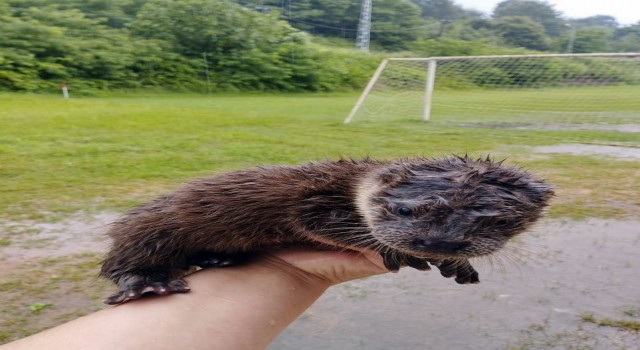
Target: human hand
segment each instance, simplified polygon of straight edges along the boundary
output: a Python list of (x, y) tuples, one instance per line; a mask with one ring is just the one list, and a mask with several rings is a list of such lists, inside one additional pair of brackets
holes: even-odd
[(293, 250), (286, 250), (267, 255), (260, 263), (283, 272), (289, 273), (302, 279), (312, 281), (319, 283), (325, 283), (329, 286), (356, 279), (384, 273), (389, 271), (384, 267), (383, 261), (380, 255), (374, 252), (349, 252), (327, 251)]

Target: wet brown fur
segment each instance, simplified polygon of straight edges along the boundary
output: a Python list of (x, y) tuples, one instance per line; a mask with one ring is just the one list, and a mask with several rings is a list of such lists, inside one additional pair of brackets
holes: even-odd
[[(540, 216), (552, 193), (548, 185), (522, 170), (487, 160), (473, 160), (467, 157), (449, 157), (438, 159), (418, 158), (384, 161), (369, 159), (319, 162), (293, 166), (258, 167), (228, 172), (189, 182), (174, 193), (162, 196), (132, 209), (115, 222), (108, 233), (114, 241), (103, 265), (100, 275), (117, 283), (120, 289), (105, 302), (114, 304), (137, 298), (148, 292), (159, 294), (188, 291), (186, 283), (180, 278), (190, 266), (224, 266), (240, 262), (248, 256), (264, 251), (301, 244), (330, 249), (376, 250), (383, 255), (386, 266), (393, 271), (405, 264), (420, 269), (429, 269), (429, 262), (439, 267), (443, 275), (456, 278), (459, 283), (477, 282), (477, 274), (465, 258), (490, 254), (501, 248), (508, 239), (524, 230)], [(411, 207), (412, 215), (406, 218), (397, 213), (399, 207)]]

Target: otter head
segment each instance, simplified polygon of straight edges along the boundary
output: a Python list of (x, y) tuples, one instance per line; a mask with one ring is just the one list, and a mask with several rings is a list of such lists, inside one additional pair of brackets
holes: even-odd
[(389, 164), (359, 184), (358, 188), (357, 207), (376, 240), (384, 246), (415, 256), (439, 259), (473, 257), (491, 254), (504, 246), (509, 239), (525, 230), (540, 217), (553, 194), (551, 187), (522, 169), (506, 166), (488, 159), (472, 160), (466, 156), (440, 159), (411, 159)]

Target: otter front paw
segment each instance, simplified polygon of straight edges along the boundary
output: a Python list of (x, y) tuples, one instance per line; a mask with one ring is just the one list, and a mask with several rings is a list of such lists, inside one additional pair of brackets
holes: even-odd
[(121, 284), (119, 290), (108, 297), (104, 301), (105, 304), (114, 305), (123, 303), (132, 300), (141, 298), (144, 294), (150, 294), (163, 295), (171, 293), (186, 293), (190, 291), (186, 281), (182, 279), (176, 279), (169, 282), (165, 281), (151, 281), (150, 279), (143, 277), (133, 277)]
[(430, 262), (438, 268), (442, 276), (448, 278), (455, 277), (455, 281), (459, 284), (472, 284), (479, 283), (479, 275), (467, 259), (445, 259), (443, 260), (430, 260)]
[(385, 268), (391, 272), (398, 272), (401, 266), (402, 262), (400, 259), (400, 254), (392, 252), (388, 253), (383, 253), (381, 254)]
[(426, 271), (431, 270), (431, 268), (428, 261), (423, 258), (416, 257), (412, 256), (407, 256), (406, 259), (406, 264), (410, 267), (414, 268), (421, 271)]
[(200, 252), (192, 257), (189, 261), (189, 265), (194, 265), (202, 268), (217, 267), (225, 267), (230, 266), (237, 265), (245, 261), (248, 257), (248, 253), (229, 253), (207, 252)]
[(401, 266), (408, 266), (422, 271), (431, 270), (430, 265), (426, 259), (412, 256), (401, 253), (395, 252), (391, 253), (382, 254), (384, 264), (387, 269), (392, 272), (397, 272)]

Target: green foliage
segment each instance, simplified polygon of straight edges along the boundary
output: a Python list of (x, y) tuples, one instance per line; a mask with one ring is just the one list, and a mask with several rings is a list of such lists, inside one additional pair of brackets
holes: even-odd
[(565, 30), (565, 25), (561, 17), (560, 13), (555, 10), (552, 5), (545, 1), (535, 0), (507, 0), (498, 4), (495, 8), (493, 14), (493, 18), (510, 17), (514, 16), (523, 17), (527, 17), (534, 22), (543, 26), (547, 35), (552, 36), (560, 36)]
[(599, 27), (612, 28), (614, 29), (619, 27), (619, 24), (615, 18), (616, 17), (605, 15), (596, 15), (589, 17), (571, 20), (569, 21), (572, 26), (579, 27)]
[(29, 310), (34, 313), (39, 313), (43, 310), (45, 309), (53, 306), (53, 304), (49, 303), (33, 303), (28, 305)]
[(413, 46), (413, 51), (423, 57), (442, 56), (463, 56), (501, 54), (523, 54), (532, 52), (521, 48), (516, 48), (500, 46), (485, 40), (476, 39), (474, 40), (466, 40), (450, 38), (443, 38), (439, 39), (422, 39), (417, 41)]
[[(268, 0), (261, 2), (262, 6), (256, 6), (254, 1), (238, 0), (237, 2), (261, 12), (273, 10), (281, 14), (282, 18), (287, 21), (294, 27), (317, 35), (341, 37), (355, 39), (359, 20), (361, 3), (357, 1), (347, 0), (298, 0), (294, 1)], [(407, 49), (411, 41), (415, 40), (420, 34), (420, 28), (424, 23), (420, 17), (420, 8), (409, 0), (398, 0), (392, 1), (374, 0), (371, 22), (371, 42), (376, 46), (386, 50), (400, 50)]]
[[(366, 81), (380, 58), (352, 52), (326, 52), (311, 44), (307, 35), (280, 21), (275, 13), (264, 14), (255, 12), (228, 1), (207, 1), (203, 0), (175, 1), (150, 0), (142, 6), (142, 1), (119, 1), (109, 6), (103, 1), (85, 2), (56, 0), (47, 5), (37, 0), (15, 0), (12, 7), (0, 5), (0, 30), (4, 36), (0, 44), (0, 90), (54, 91), (62, 81), (68, 81), (71, 91), (76, 94), (97, 89), (117, 89), (160, 88), (164, 90), (191, 91), (206, 91), (205, 63), (211, 74), (211, 89), (228, 91), (243, 90), (329, 91), (360, 87)], [(130, 19), (109, 27), (110, 21), (97, 16), (105, 12), (121, 14)], [(103, 8), (103, 12), (97, 11), (86, 17), (83, 10)], [(364, 69), (344, 67), (347, 63)], [(127, 28), (119, 28), (127, 22)]]
[(640, 52), (640, 21), (636, 24), (625, 27), (616, 29), (613, 34), (612, 48), (616, 51), (627, 52)]
[(186, 75), (172, 75), (176, 70), (189, 72), (193, 72), (193, 64), (181, 56), (165, 51), (162, 43), (157, 41), (143, 40), (129, 37), (125, 31), (113, 29), (100, 24), (98, 20), (86, 18), (80, 10), (61, 10), (50, 7), (37, 8), (31, 7), (20, 11), (19, 16), (8, 17), (0, 23), (0, 29), (6, 39), (0, 42), (0, 89), (11, 90), (50, 90), (56, 88), (61, 81), (69, 80), (72, 89), (134, 88), (165, 83), (170, 80), (175, 81), (176, 85), (192, 85), (199, 80)]
[(613, 33), (613, 29), (605, 27), (589, 27), (576, 30), (575, 37), (575, 41), (573, 47), (573, 53), (584, 53), (607, 52), (611, 51), (611, 38)]
[(440, 20), (451, 20), (459, 18), (465, 15), (465, 11), (461, 7), (457, 5), (451, 0), (411, 0), (421, 8), (421, 14), (423, 17), (439, 19)]
[[(342, 76), (336, 72), (345, 73), (344, 64), (326, 64), (334, 59), (330, 53), (322, 54), (310, 44), (307, 35), (294, 29), (285, 22), (278, 20), (276, 13), (264, 14), (249, 10), (231, 2), (202, 0), (175, 1), (167, 0), (151, 0), (142, 8), (131, 30), (137, 35), (146, 39), (165, 40), (171, 44), (173, 50), (185, 56), (197, 59), (205, 59), (210, 70), (213, 89), (226, 91), (245, 90), (315, 91), (329, 91), (360, 84), (367, 79), (358, 75), (359, 79), (348, 75)], [(343, 60), (356, 64), (356, 58), (371, 62), (370, 58), (350, 53), (350, 55), (335, 54)]]
[[(296, 28), (318, 35), (327, 36), (336, 36), (354, 39), (356, 34), (355, 29), (358, 23), (360, 10), (360, 3), (356, 1), (346, 0), (327, 0), (323, 1), (311, 0), (298, 0), (294, 1), (290, 0), (285, 1), (281, 0), (267, 0), (262, 3), (272, 9), (279, 10), (283, 18)], [(238, 1), (252, 6), (256, 2), (250, 1)]]
[(498, 18), (494, 22), (494, 28), (506, 44), (518, 47), (521, 47), (534, 50), (545, 50), (549, 48), (549, 40), (545, 33), (544, 27), (538, 23), (535, 22), (528, 17), (520, 16), (507, 16)]
[(409, 47), (409, 43), (415, 40), (418, 36), (417, 28), (424, 24), (420, 19), (420, 11), (419, 7), (408, 0), (387, 1), (379, 0), (373, 0), (371, 40), (387, 50), (403, 50)]
[[(382, 57), (353, 50), (361, 3), (353, 0), (265, 0), (260, 2), (245, 0), (8, 0), (0, 4), (0, 91), (56, 91), (62, 81), (67, 81), (73, 95), (91, 94), (98, 90), (121, 89), (148, 89), (170, 91), (333, 91), (362, 88)], [(507, 0), (499, 4), (491, 20), (446, 0), (373, 0), (371, 46), (373, 50), (397, 51), (385, 56), (437, 56), (529, 53), (533, 51), (565, 51), (571, 33), (556, 35), (563, 20), (548, 2)], [(613, 17), (601, 15), (571, 21), (576, 31), (574, 52), (615, 51), (640, 52), (640, 25), (619, 27)], [(451, 80), (464, 85), (482, 85), (492, 73), (510, 80), (493, 69), (477, 72), (476, 77)]]
[[(440, 88), (464, 89), (522, 87), (539, 88), (572, 85), (576, 83), (586, 81), (603, 82), (607, 84), (638, 84), (640, 80), (640, 74), (630, 74), (633, 70), (633, 62), (618, 62), (615, 66), (597, 59), (586, 58), (571, 60), (556, 58), (549, 59), (527, 60), (526, 71), (509, 59), (494, 59), (487, 61), (443, 61), (438, 64), (438, 83)], [(630, 67), (624, 66), (631, 63)]]

